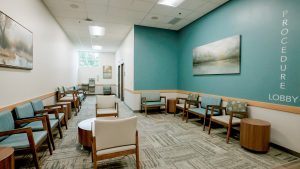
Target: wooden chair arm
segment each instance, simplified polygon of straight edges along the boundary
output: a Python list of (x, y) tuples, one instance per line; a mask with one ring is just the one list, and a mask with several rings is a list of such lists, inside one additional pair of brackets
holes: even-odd
[(53, 105), (47, 105), (43, 107), (49, 109), (53, 108), (60, 109), (58, 108), (63, 108), (63, 104), (58, 104), (60, 105), (55, 104)]
[(4, 131), (0, 132), (0, 137), (8, 135), (16, 134), (23, 133), (27, 133), (27, 135), (31, 132), (32, 134), (32, 130), (29, 126), (28, 128), (20, 128), (7, 131)]
[(27, 118), (23, 118), (21, 119), (15, 120), (15, 124), (20, 125), (20, 124), (29, 123), (37, 121), (42, 121), (43, 126), (44, 130), (48, 131), (47, 130), (47, 124), (48, 116), (46, 115), (42, 115), (44, 116), (39, 116)]
[(229, 112), (230, 116), (233, 116), (237, 114), (244, 116), (246, 119), (248, 116), (248, 112)]
[(44, 110), (47, 111), (48, 114), (54, 114), (56, 119), (59, 119), (59, 109), (62, 109), (59, 107), (60, 108), (52, 107), (54, 108), (46, 109)]

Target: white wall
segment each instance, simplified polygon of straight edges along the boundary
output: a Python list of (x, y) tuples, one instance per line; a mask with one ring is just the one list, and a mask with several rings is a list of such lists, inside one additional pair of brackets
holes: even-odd
[[(123, 63), (124, 63), (124, 88), (131, 90), (134, 90), (134, 29), (132, 29), (122, 43), (120, 47), (116, 53), (116, 64), (117, 66)], [(117, 77), (117, 71), (116, 73), (116, 79)]]
[[(132, 28), (132, 29), (128, 34), (122, 43), (120, 47), (116, 53), (116, 59), (115, 63), (117, 67), (123, 63), (124, 63), (124, 89), (133, 90), (134, 90), (134, 28)], [(136, 96), (128, 91), (124, 90), (124, 102), (131, 107), (135, 104), (136, 100)], [(118, 73), (116, 70), (116, 83), (118, 80)]]
[[(96, 82), (96, 84), (116, 84), (116, 71), (115, 58), (114, 53), (99, 53), (100, 60), (100, 64), (99, 67), (79, 67), (78, 70), (78, 83), (80, 84), (84, 83), (88, 83), (90, 77), (91, 78), (95, 78)], [(112, 66), (112, 79), (103, 79), (103, 65), (108, 65)]]
[(33, 32), (33, 70), (27, 70), (4, 68), (0, 68), (0, 107), (16, 103), (16, 102), (23, 101), (29, 98), (42, 95), (50, 92), (54, 92), (57, 86), (70, 86), (76, 84), (77, 80), (77, 71), (78, 59), (76, 50), (61, 28), (57, 23), (44, 5), (41, 0), (0, 0), (0, 10), (28, 29)]

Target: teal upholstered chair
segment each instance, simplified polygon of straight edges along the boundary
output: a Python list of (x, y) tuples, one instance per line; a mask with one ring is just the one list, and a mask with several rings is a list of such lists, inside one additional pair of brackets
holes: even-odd
[(166, 104), (166, 97), (164, 96), (160, 96), (160, 92), (142, 92), (141, 95), (141, 109), (142, 111), (144, 107), (145, 112), (145, 116), (147, 116), (147, 110), (148, 108), (157, 107), (161, 108), (161, 106), (164, 106), (166, 112), (167, 107)]
[(239, 126), (242, 118), (246, 118), (248, 117), (247, 108), (247, 103), (238, 101), (229, 101), (226, 107), (217, 106), (213, 106), (211, 110), (212, 111), (214, 111), (214, 109), (217, 109), (221, 111), (222, 115), (220, 116), (213, 116), (213, 113), (211, 116), (209, 125), (209, 129), (208, 134), (210, 134), (211, 128), (211, 124), (212, 122), (220, 124), (226, 127), (227, 129), (227, 135), (226, 142), (229, 143), (229, 140), (232, 126)]
[[(17, 106), (15, 109), (16, 119), (32, 118), (33, 117), (40, 116), (44, 114), (44, 112), (34, 112), (33, 108), (31, 104), (32, 103), (25, 103), (25, 104)], [(61, 127), (58, 119), (49, 119), (49, 116), (45, 116), (47, 117), (47, 121), (48, 131), (53, 148), (55, 149), (55, 146), (52, 132), (57, 128), (59, 132), (61, 138), (63, 137)], [(22, 124), (21, 127), (31, 127), (33, 131), (38, 131), (42, 129), (43, 127), (42, 123), (40, 121), (36, 121), (36, 122), (26, 124)]]
[(60, 124), (62, 124), (61, 122), (63, 121), (65, 125), (66, 129), (68, 129), (67, 122), (66, 117), (67, 119), (66, 113), (64, 107), (64, 105), (50, 105), (44, 106), (42, 100), (38, 99), (37, 100), (33, 100), (31, 103), (33, 109), (35, 113), (47, 113), (49, 117), (50, 120), (57, 119), (58, 119)]
[[(7, 111), (2, 111), (4, 112), (0, 112), (0, 147), (13, 147), (15, 152), (30, 152), (32, 153), (35, 166), (38, 169), (40, 168), (38, 160), (37, 153), (36, 153), (39, 146), (45, 141), (47, 141), (50, 154), (51, 155), (52, 155), (52, 151), (49, 138), (48, 133), (46, 118), (45, 116), (30, 118), (19, 120), (14, 121), (13, 117), (11, 112)], [(41, 122), (43, 127), (41, 131), (34, 131), (34, 133), (30, 127), (21, 128), (17, 128), (16, 129), (15, 124), (19, 125), (31, 123), (35, 123), (36, 122)]]
[(201, 99), (200, 106), (197, 108), (188, 108), (187, 115), (186, 123), (187, 121), (188, 123), (189, 114), (193, 114), (198, 116), (199, 118), (203, 118), (203, 130), (205, 130), (206, 119), (209, 119), (211, 114), (215, 115), (220, 115), (220, 113), (219, 109), (214, 109), (214, 111), (208, 111), (212, 109), (212, 106), (221, 106), (221, 101), (222, 101), (220, 97), (204, 96), (202, 96)]
[(111, 95), (111, 86), (106, 85), (104, 86), (103, 87), (103, 94), (106, 95)]
[(76, 91), (77, 91), (78, 97), (80, 98), (81, 102), (85, 100), (86, 96), (86, 91), (85, 91), (77, 86), (73, 86), (73, 90)]
[[(176, 111), (180, 111), (180, 109), (183, 113), (182, 118), (183, 121), (185, 116), (186, 118), (187, 110), (190, 108), (198, 108), (199, 106), (199, 95), (197, 94), (189, 94), (187, 98), (182, 98), (178, 97), (176, 98), (177, 102), (176, 107)], [(175, 112), (174, 115), (175, 117)]]

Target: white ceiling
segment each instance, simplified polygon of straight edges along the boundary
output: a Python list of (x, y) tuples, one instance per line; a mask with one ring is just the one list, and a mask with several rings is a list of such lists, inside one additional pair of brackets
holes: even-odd
[[(219, 6), (228, 1), (229, 0), (186, 0), (176, 8), (157, 4), (158, 0), (43, 0), (47, 7), (79, 50), (91, 50), (92, 44), (104, 46), (101, 52), (116, 52), (116, 51), (121, 43), (133, 26), (134, 24), (152, 27), (174, 30), (179, 30), (185, 26)], [(93, 25), (101, 26), (106, 28), (106, 33), (104, 36), (95, 38), (90, 36), (88, 26)], [(182, 19), (174, 25), (167, 23), (175, 17)], [(87, 17), (93, 20), (92, 22), (84, 21)], [(76, 8), (71, 8), (72, 4), (78, 7)], [(158, 17), (158, 19), (152, 19), (152, 17)]]

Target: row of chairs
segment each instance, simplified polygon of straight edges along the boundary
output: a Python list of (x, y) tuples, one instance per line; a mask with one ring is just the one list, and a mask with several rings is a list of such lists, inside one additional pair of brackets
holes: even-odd
[(32, 154), (34, 163), (36, 168), (39, 169), (40, 167), (37, 155), (37, 150), (46, 140), (50, 154), (52, 156), (52, 149), (55, 150), (55, 146), (53, 134), (54, 130), (58, 130), (61, 139), (63, 136), (61, 126), (63, 123), (68, 130), (67, 121), (66, 110), (64, 104), (55, 105), (51, 105), (45, 106), (41, 100), (35, 100), (31, 102), (19, 105), (12, 111), (6, 111), (0, 112), (0, 147), (13, 147), (16, 152), (23, 152)]
[(203, 121), (203, 131), (205, 131), (206, 121), (209, 120), (209, 126), (208, 135), (211, 131), (212, 122), (225, 126), (227, 129), (227, 133), (226, 142), (229, 143), (230, 133), (231, 135), (231, 130), (233, 126), (238, 126), (240, 123), (242, 118), (247, 118), (248, 116), (247, 107), (247, 103), (238, 101), (228, 101), (226, 107), (220, 106), (222, 105), (222, 101), (221, 97), (206, 96), (202, 96), (199, 102), (199, 95), (195, 94), (189, 94), (187, 98), (177, 98), (176, 110), (181, 110), (183, 113), (182, 120), (186, 119), (187, 123), (190, 115), (191, 114), (195, 115), (204, 120)]
[(75, 109), (76, 114), (75, 114), (76, 116), (78, 112), (79, 113), (82, 104), (86, 97), (86, 92), (78, 87), (79, 86), (74, 86), (69, 88), (62, 86), (57, 88), (57, 101), (60, 102), (71, 102), (73, 106)]

